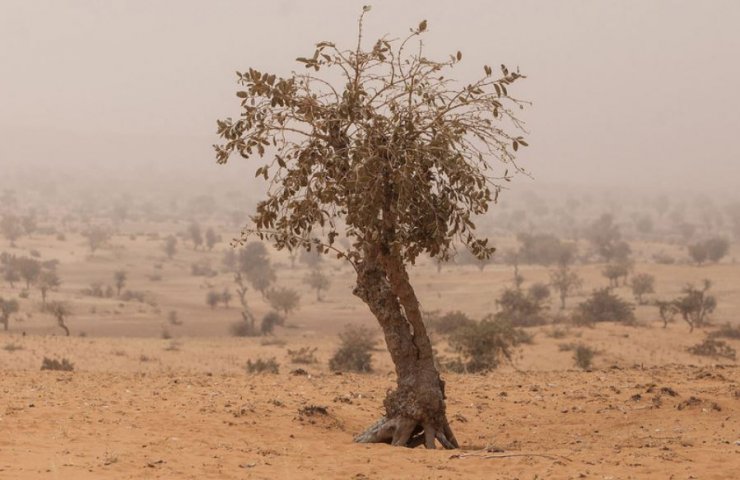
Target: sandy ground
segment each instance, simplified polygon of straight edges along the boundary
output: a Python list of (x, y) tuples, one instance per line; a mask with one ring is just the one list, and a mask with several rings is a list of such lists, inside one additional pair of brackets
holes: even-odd
[[(160, 241), (144, 236), (116, 236), (109, 247), (90, 256), (81, 239), (71, 234), (65, 243), (41, 235), (26, 240), (13, 254), (37, 250), (43, 259), (58, 258), (62, 287), (48, 296), (68, 302), (74, 311), (67, 322), (74, 336), (62, 338), (53, 318), (40, 311), (40, 293), (32, 288), (7, 332), (0, 332), (0, 479), (199, 479), (292, 478), (383, 479), (387, 478), (616, 479), (638, 478), (733, 479), (740, 473), (740, 366), (687, 353), (686, 348), (704, 339), (705, 331), (690, 333), (680, 320), (663, 330), (655, 307), (637, 306), (638, 328), (603, 323), (593, 328), (550, 326), (529, 329), (535, 341), (516, 352), (514, 363), (484, 376), (446, 374), (449, 417), (463, 448), (454, 452), (353, 444), (352, 437), (379, 417), (386, 390), (394, 385), (393, 369), (386, 351), (379, 349), (372, 358), (376, 373), (333, 375), (326, 364), (338, 344), (336, 334), (346, 323), (375, 325), (365, 306), (352, 296), (353, 270), (331, 261), (324, 266), (333, 282), (321, 303), (303, 282), (306, 266), (291, 269), (284, 254), (274, 255), (279, 284), (301, 291), (301, 305), (272, 338), (230, 338), (228, 326), (239, 318), (238, 301), (211, 310), (204, 302), (209, 289), (233, 288), (232, 275), (222, 272), (210, 279), (190, 275), (190, 264), (207, 257), (218, 268), (224, 245), (212, 252), (193, 251), (183, 244), (172, 262), (164, 259)], [(439, 275), (431, 263), (422, 263), (411, 271), (425, 310), (462, 310), (476, 318), (496, 310), (495, 298), (511, 280), (511, 269), (497, 264), (481, 272), (471, 266), (445, 266)], [(719, 304), (713, 322), (737, 324), (740, 317), (740, 266), (733, 261), (702, 267), (648, 263), (650, 252), (670, 246), (637, 245), (635, 271), (655, 274), (658, 292), (649, 298), (675, 298), (684, 284), (712, 278)], [(129, 273), (128, 289), (148, 292), (155, 301), (144, 303), (92, 298), (80, 292), (94, 281), (112, 283), (112, 273), (123, 268)], [(597, 264), (576, 267), (587, 285), (569, 301), (569, 309), (606, 282)], [(575, 371), (572, 354), (560, 345), (579, 342), (597, 349), (593, 371)], [(245, 373), (246, 360), (273, 357), (281, 364), (279, 375)], [(73, 373), (39, 371), (43, 357), (67, 358), (76, 365)], [(315, 346), (318, 364), (291, 365), (288, 350)], [(526, 283), (548, 280), (546, 268), (523, 266)], [(263, 298), (250, 289), (248, 299), (258, 318), (269, 309)], [(21, 288), (2, 284), (0, 296), (17, 299)], [(442, 338), (434, 338), (439, 355), (452, 355)], [(166, 316), (174, 309), (183, 325), (169, 325)], [(618, 287), (617, 294), (631, 299), (629, 287)], [(326, 413), (306, 413), (310, 406), (325, 407)], [(300, 366), (310, 375), (290, 374)], [(740, 351), (740, 341), (727, 342)]]
[[(447, 375), (450, 418), (463, 447), (460, 451), (427, 451), (351, 443), (352, 437), (378, 417), (380, 402), (392, 379), (386, 375), (277, 374), (239, 375), (162, 371), (131, 373), (4, 371), (0, 387), (3, 402), (0, 412), (0, 479), (180, 478), (185, 479), (302, 478), (470, 478), (535, 479), (575, 478), (622, 479), (632, 478), (733, 479), (740, 468), (740, 370), (736, 367), (673, 366), (647, 368), (611, 369), (588, 372), (498, 372), (483, 376)], [(312, 405), (326, 407), (326, 413), (308, 414), (300, 410)]]

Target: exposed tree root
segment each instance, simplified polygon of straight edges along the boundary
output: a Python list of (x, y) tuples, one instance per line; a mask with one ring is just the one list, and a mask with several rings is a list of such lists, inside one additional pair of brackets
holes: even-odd
[(362, 433), (355, 437), (354, 441), (358, 443), (386, 443), (396, 446), (402, 446), (413, 448), (422, 445), (429, 449), (436, 448), (435, 439), (446, 449), (460, 448), (445, 418), (441, 428), (437, 428), (430, 422), (420, 424), (414, 420), (400, 417), (394, 418), (381, 417), (378, 421)]

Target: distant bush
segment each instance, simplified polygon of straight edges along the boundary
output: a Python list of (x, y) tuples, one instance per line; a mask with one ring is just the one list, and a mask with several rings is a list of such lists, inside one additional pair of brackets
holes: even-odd
[(736, 350), (725, 342), (708, 336), (704, 341), (688, 348), (689, 352), (695, 355), (714, 357), (719, 357), (734, 360), (736, 359)]
[(287, 352), (290, 358), (291, 363), (302, 364), (313, 364), (319, 362), (315, 356), (317, 349), (316, 347), (302, 347), (297, 350), (290, 350), (289, 348)]
[(283, 326), (285, 322), (285, 318), (276, 312), (272, 311), (266, 314), (263, 318), (261, 323), (260, 330), (263, 335), (267, 335), (272, 334), (275, 326)]
[(575, 244), (562, 242), (560, 239), (551, 234), (529, 234), (523, 233), (516, 236), (521, 245), (518, 252), (519, 259), (523, 263), (539, 264), (544, 266), (548, 266), (553, 264), (566, 265), (572, 262), (576, 252)]
[(712, 284), (710, 280), (704, 280), (703, 288), (699, 289), (690, 284), (683, 288), (683, 296), (679, 297), (673, 301), (675, 307), (682, 317), (689, 324), (691, 332), (696, 327), (700, 328), (708, 324), (708, 316), (716, 309), (717, 303), (715, 296), (709, 294)]
[(498, 367), (502, 359), (511, 360), (513, 349), (523, 343), (529, 343), (532, 339), (522, 330), (514, 327), (510, 321), (489, 316), (475, 324), (463, 327), (457, 330), (450, 338), (450, 345), (460, 357), (459, 361), (448, 364), (448, 368), (454, 370), (460, 369), (464, 372), (471, 373), (488, 371)]
[(655, 262), (655, 263), (665, 265), (670, 265), (675, 263), (675, 259), (674, 257), (663, 252), (660, 252), (652, 255), (652, 257)]
[(212, 268), (210, 263), (207, 259), (203, 259), (191, 265), (191, 273), (193, 276), (214, 277), (218, 275), (218, 272)]
[(600, 322), (617, 322), (629, 325), (635, 324), (636, 320), (634, 313), (634, 307), (629, 303), (614, 295), (609, 288), (596, 289), (587, 300), (579, 304), (574, 314), (573, 319), (574, 323), (580, 325), (589, 325)]
[(535, 284), (534, 289), (530, 289), (526, 293), (517, 288), (507, 288), (496, 302), (500, 309), (494, 316), (497, 320), (510, 322), (515, 327), (525, 327), (541, 325), (547, 323), (546, 312), (546, 306), (542, 304), (549, 294), (549, 290)]
[(576, 346), (573, 357), (576, 365), (580, 368), (586, 370), (590, 368), (592, 363), (593, 358), (597, 352), (593, 349), (585, 345), (580, 344)]
[(709, 336), (713, 338), (727, 338), (736, 340), (740, 340), (740, 326), (733, 326), (727, 323), (715, 331), (710, 333)]
[(279, 374), (279, 366), (274, 357), (266, 360), (260, 359), (255, 360), (257, 361), (248, 360), (245, 368), (248, 373), (258, 373)]
[(67, 371), (74, 371), (74, 366), (68, 359), (64, 358), (60, 360), (43, 357), (42, 363), (41, 370)]
[(372, 351), (376, 344), (376, 340), (374, 332), (368, 328), (361, 326), (354, 326), (348, 325), (339, 336), (341, 344), (339, 348), (332, 357), (329, 362), (329, 367), (332, 371), (339, 372), (372, 372)]
[(729, 241), (723, 238), (715, 237), (688, 246), (688, 250), (689, 256), (698, 266), (707, 261), (718, 262), (729, 252)]
[(238, 337), (253, 337), (258, 336), (262, 333), (253, 325), (255, 324), (245, 321), (238, 321), (231, 324), (229, 328), (232, 335)]
[(452, 311), (440, 316), (431, 314), (428, 316), (431, 329), (440, 334), (445, 335), (450, 334), (459, 328), (475, 324), (474, 320), (468, 317), (465, 313), (458, 311)]
[(631, 283), (632, 292), (639, 305), (644, 305), (645, 303), (643, 297), (647, 294), (655, 293), (655, 276), (645, 273), (640, 273), (632, 276)]
[(300, 297), (297, 291), (289, 288), (282, 287), (270, 289), (267, 293), (267, 299), (273, 309), (282, 312), (284, 317), (287, 317), (290, 312), (298, 308)]

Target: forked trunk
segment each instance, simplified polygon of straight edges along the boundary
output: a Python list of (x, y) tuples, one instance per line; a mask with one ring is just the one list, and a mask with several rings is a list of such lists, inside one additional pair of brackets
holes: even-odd
[(389, 256), (369, 255), (358, 268), (357, 285), (353, 293), (366, 303), (381, 325), (397, 374), (397, 388), (389, 393), (384, 400), (385, 416), (354, 440), (360, 443), (389, 443), (393, 445), (413, 447), (424, 444), (427, 448), (435, 448), (435, 438), (446, 448), (459, 448), (458, 444), (446, 418), (444, 384), (434, 364), (432, 346), (424, 326), (416, 297), (402, 262)]

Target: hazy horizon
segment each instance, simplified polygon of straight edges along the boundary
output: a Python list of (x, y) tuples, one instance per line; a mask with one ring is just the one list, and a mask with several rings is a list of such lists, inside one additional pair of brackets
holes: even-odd
[(735, 86), (740, 67), (733, 59), (740, 48), (740, 36), (735, 32), (740, 19), (740, 3), (728, 1), (700, 3), (669, 1), (458, 2), (236, 2), (159, 1), (155, 2), (11, 1), (0, 4), (0, 79), (0, 167), (7, 171), (77, 168), (102, 165), (109, 171), (151, 169), (152, 175), (164, 175), (175, 167), (197, 179), (201, 174), (215, 180), (243, 173), (248, 182), (254, 163), (225, 169), (216, 165), (210, 145), (216, 142), (215, 119), (238, 114), (234, 71), (253, 67), (284, 74), (301, 67), (293, 59), (312, 51), (315, 42), (329, 39), (348, 46), (355, 41), (357, 17), (364, 3), (374, 6), (366, 20), (365, 45), (382, 35), (401, 36), (422, 19), (429, 21), (429, 32), (424, 38), (428, 56), (440, 58), (461, 49), (465, 59), (455, 75), (464, 82), (482, 74), (482, 64), (518, 66), (528, 79), (516, 85), (515, 96), (534, 102), (522, 115), (531, 131), (529, 148), (521, 153), (520, 162), (537, 180), (524, 182), (529, 188), (541, 183), (646, 187), (658, 190), (732, 190), (740, 173), (740, 146), (731, 139), (740, 128), (740, 92)]

